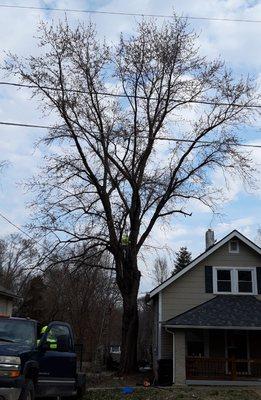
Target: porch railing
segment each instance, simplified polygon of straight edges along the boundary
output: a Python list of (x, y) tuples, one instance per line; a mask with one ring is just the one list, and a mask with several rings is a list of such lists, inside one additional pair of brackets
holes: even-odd
[(246, 359), (224, 358), (217, 358), (195, 357), (186, 357), (186, 373), (187, 379), (226, 380), (233, 380), (256, 379), (261, 379), (261, 359)]

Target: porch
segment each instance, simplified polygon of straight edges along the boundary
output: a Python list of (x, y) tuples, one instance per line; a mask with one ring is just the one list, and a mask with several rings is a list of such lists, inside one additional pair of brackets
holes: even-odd
[(185, 332), (186, 348), (186, 379), (211, 379), (232, 380), (261, 379), (261, 331), (231, 330), (202, 330), (193, 330)]
[(261, 385), (261, 331), (228, 330), (204, 329), (192, 329), (190, 330), (176, 330), (172, 332), (173, 336), (173, 382), (179, 384), (207, 384), (211, 381), (215, 384), (239, 384), (246, 385), (250, 384), (257, 385)]
[(170, 338), (172, 333), (173, 353), (173, 383), (178, 384), (207, 384), (211, 382), (215, 384), (245, 384), (261, 385), (261, 324), (258, 319), (261, 315), (261, 302), (248, 296), (243, 296), (236, 299), (229, 297), (225, 298), (220, 296), (198, 307), (168, 321), (164, 327)]

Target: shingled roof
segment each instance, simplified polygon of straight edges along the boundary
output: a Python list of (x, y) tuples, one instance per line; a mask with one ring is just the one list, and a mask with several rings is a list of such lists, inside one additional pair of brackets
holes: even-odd
[(11, 291), (0, 285), (0, 295), (10, 298), (16, 298), (17, 296)]
[(212, 327), (241, 328), (248, 328), (252, 329), (257, 328), (261, 328), (261, 301), (257, 300), (254, 296), (246, 295), (219, 295), (214, 298), (196, 307), (165, 322), (164, 325), (169, 328), (174, 327), (178, 328), (179, 327), (206, 327)]

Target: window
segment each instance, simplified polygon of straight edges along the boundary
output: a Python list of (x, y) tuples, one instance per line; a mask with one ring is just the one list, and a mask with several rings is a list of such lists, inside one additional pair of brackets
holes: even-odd
[(239, 253), (239, 242), (236, 240), (230, 240), (229, 243), (229, 252), (232, 253)]
[(46, 343), (48, 346), (49, 350), (64, 352), (67, 352), (72, 350), (72, 341), (70, 332), (67, 326), (63, 325), (53, 324), (46, 337)]
[(252, 293), (253, 291), (253, 286), (252, 271), (250, 270), (239, 270), (237, 271), (238, 275), (238, 292), (241, 293)]
[(217, 270), (217, 291), (220, 292), (231, 292), (231, 287), (232, 289), (231, 282), (231, 270), (227, 270), (219, 269), (221, 270)]
[(186, 336), (187, 350), (187, 356), (198, 357), (204, 357), (204, 335), (202, 331), (197, 332), (189, 331), (191, 332), (187, 332)]
[(214, 293), (229, 294), (257, 294), (256, 273), (256, 268), (253, 267), (249, 268), (225, 267), (213, 267), (213, 285)]
[(35, 345), (36, 337), (35, 326), (34, 322), (30, 321), (31, 320), (26, 321), (17, 319), (1, 318), (0, 321), (0, 342), (9, 342), (10, 346), (13, 344), (19, 344), (31, 346)]

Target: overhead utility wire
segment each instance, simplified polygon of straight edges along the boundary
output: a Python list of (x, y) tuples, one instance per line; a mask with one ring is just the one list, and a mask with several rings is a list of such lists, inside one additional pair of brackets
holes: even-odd
[[(27, 233), (26, 231), (21, 228), (16, 224), (13, 222), (1, 212), (0, 213), (0, 217), (6, 221), (8, 223), (19, 231), (24, 235), (37, 244), (45, 250), (46, 250), (50, 251), (51, 250), (39, 241), (45, 237), (46, 236), (43, 236), (38, 240), (32, 236)], [(64, 245), (59, 249), (62, 250), (66, 245), (66, 243), (64, 243)], [(52, 260), (48, 255), (48, 257), (51, 261)]]
[(38, 241), (31, 236), (25, 231), (17, 225), (14, 223), (8, 218), (3, 214), (0, 211), (0, 217), (3, 219), (18, 230), (24, 235), (26, 236), (33, 241), (38, 243), (39, 245), (40, 243)]
[[(58, 127), (52, 126), (40, 125), (30, 124), (20, 123), (8, 122), (0, 121), (0, 125), (14, 126), (21, 127), (33, 128), (44, 129), (55, 129)], [(196, 142), (194, 140), (165, 137), (155, 137), (155, 140), (172, 141), (177, 142), (192, 143)], [(243, 147), (256, 148), (261, 148), (261, 145), (246, 144), (240, 143), (236, 143), (232, 145), (235, 146)], [(211, 144), (214, 142), (212, 141), (204, 141), (200, 140), (196, 143), (207, 144)], [(139, 138), (143, 139), (147, 139), (147, 136), (141, 135), (139, 135)]]
[[(125, 16), (144, 17), (159, 18), (173, 18), (173, 15), (167, 14), (142, 13), (138, 13), (114, 11), (104, 11), (96, 10), (78, 9), (62, 8), (48, 7), (26, 6), (18, 5), (14, 5), (0, 4), (0, 8), (7, 8), (37, 10), (47, 11), (70, 12), (80, 13), (95, 14), (112, 15)], [(185, 19), (198, 20), (202, 20), (231, 22), (255, 23), (261, 23), (261, 20), (253, 19), (245, 19), (235, 18), (237, 19), (229, 18), (206, 17), (188, 16), (181, 16), (179, 17)]]
[[(227, 106), (240, 107), (249, 109), (254, 108), (261, 108), (261, 104), (255, 104), (245, 105), (238, 103), (217, 102), (213, 101), (203, 100), (195, 100), (177, 99), (173, 99), (173, 103), (183, 103), (202, 104), (206, 105)], [(114, 97), (121, 98), (136, 98), (146, 100), (148, 100), (148, 98), (144, 96), (138, 95), (119, 94), (106, 92), (96, 92), (96, 94), (101, 95)], [(30, 89), (39, 88), (37, 85), (22, 84), (2, 81), (0, 81), (0, 85), (1, 85), (30, 88)], [(82, 94), (92, 94), (92, 92), (87, 92), (82, 90), (72, 89), (64, 89), (65, 92), (70, 92)], [(45, 86), (40, 87), (43, 89), (57, 91), (61, 91), (61, 88), (57, 88)], [(157, 100), (159, 99), (151, 96), (150, 100)]]
[(28, 124), (21, 123), (7, 122), (0, 121), (0, 125), (14, 126), (21, 127), (37, 128), (42, 129), (50, 129), (54, 128), (54, 127), (42, 125)]

